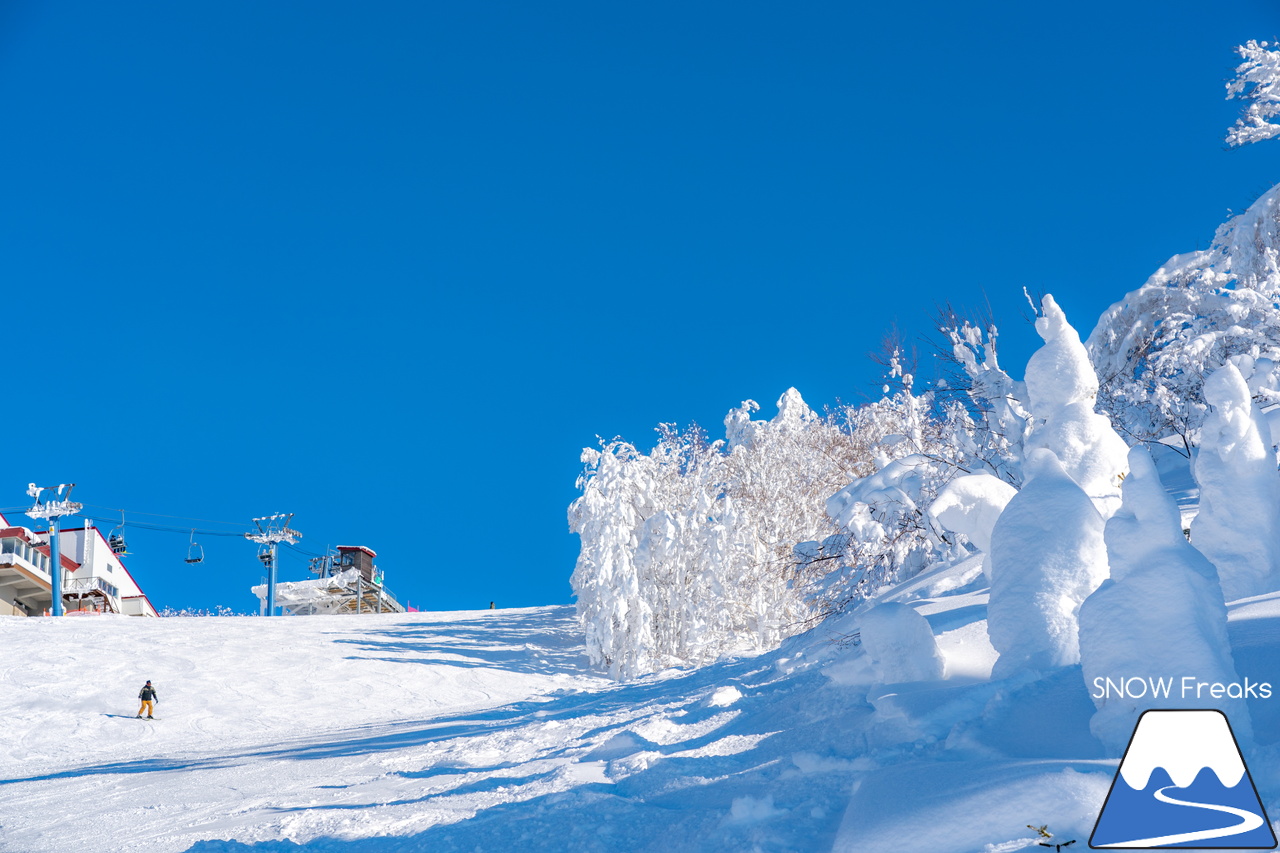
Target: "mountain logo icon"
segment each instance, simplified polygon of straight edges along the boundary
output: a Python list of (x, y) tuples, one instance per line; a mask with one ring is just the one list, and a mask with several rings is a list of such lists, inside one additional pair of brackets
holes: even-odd
[(1278, 843), (1227, 718), (1220, 710), (1148, 710), (1140, 716), (1088, 844), (1095, 849), (1274, 849)]

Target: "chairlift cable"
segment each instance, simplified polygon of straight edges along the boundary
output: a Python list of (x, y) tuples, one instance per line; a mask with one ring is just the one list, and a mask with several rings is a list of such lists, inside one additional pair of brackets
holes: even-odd
[[(120, 512), (119, 522), (116, 518), (81, 512), (77, 514), (87, 522), (96, 522), (99, 526), (114, 525), (108, 537), (108, 544), (114, 552), (122, 556), (129, 555), (124, 537), (124, 527), (129, 526), (137, 529), (159, 532), (188, 533), (189, 541), (185, 562), (192, 564), (204, 562), (204, 548), (194, 539), (197, 535), (202, 537), (209, 536), (229, 537), (239, 539), (247, 536), (246, 525), (242, 522), (229, 522), (185, 516), (127, 510), (100, 505), (84, 504), (83, 506)], [(238, 531), (212, 530), (195, 527), (178, 527), (162, 523), (130, 521), (126, 518), (129, 513), (163, 519), (172, 519), (182, 521), (196, 521), (238, 527)], [(297, 546), (286, 540), (280, 543), (296, 553), (289, 557), (304, 565), (310, 563), (302, 556), (320, 558), (326, 556)], [(0, 513), (24, 513), (30, 507), (0, 508)]]
[[(157, 532), (187, 533), (189, 537), (202, 536), (215, 536), (237, 538), (243, 538), (246, 525), (242, 522), (229, 522), (185, 516), (128, 510), (100, 505), (84, 504), (85, 507), (110, 510), (121, 513), (121, 519), (86, 513), (77, 513), (79, 517), (101, 525), (115, 525), (114, 531), (127, 527)], [(172, 526), (160, 523), (140, 521), (126, 521), (126, 514), (140, 515), (179, 520), (201, 521), (214, 524), (223, 524), (241, 529), (233, 532), (187, 527)], [(327, 555), (309, 550), (288, 542), (280, 543), (298, 554), (310, 557), (323, 557)], [(25, 512), (30, 507), (0, 507), (0, 514)]]
[(310, 557), (320, 557), (327, 556), (324, 554), (316, 553), (300, 547), (295, 544), (289, 543), (282, 543), (292, 550)]
[[(206, 521), (210, 523), (232, 525), (239, 527), (241, 531), (233, 532), (206, 530), (195, 527), (195, 532), (200, 535), (208, 535), (241, 537), (246, 526), (243, 522), (236, 523), (169, 515), (131, 511), (99, 506), (96, 508), (105, 508), (113, 511), (137, 515), (146, 515), (183, 520)], [(156, 531), (191, 533), (193, 528), (171, 526), (149, 522), (129, 521), (126, 526)], [(81, 512), (75, 516), (104, 524), (120, 526), (118, 519)], [(0, 507), (0, 514), (4, 515), (25, 513), (29, 506), (19, 506), (15, 507)]]
[[(238, 538), (243, 538), (243, 532), (235, 532), (204, 530), (198, 528), (176, 527), (134, 521), (127, 523), (129, 527), (154, 531), (184, 533), (190, 533), (194, 530), (195, 534), (203, 536), (220, 536)], [(79, 516), (91, 521), (103, 523), (114, 523), (115, 520), (81, 513)]]
[[(243, 522), (225, 522), (218, 520), (145, 512), (133, 510), (129, 510), (127, 511), (135, 515), (142, 515), (181, 520), (198, 521), (217, 524), (223, 524), (231, 526), (241, 527), (245, 526)], [(126, 512), (120, 508), (88, 504), (83, 504), (83, 506), (110, 510), (113, 512)]]

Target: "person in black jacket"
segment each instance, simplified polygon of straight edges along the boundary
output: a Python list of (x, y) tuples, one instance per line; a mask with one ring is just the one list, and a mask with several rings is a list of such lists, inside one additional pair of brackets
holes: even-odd
[(158, 695), (149, 679), (140, 691), (139, 697), (142, 702), (136, 718), (141, 718), (145, 709), (148, 719), (154, 719), (153, 714), (153, 710), (154, 704), (158, 703)]

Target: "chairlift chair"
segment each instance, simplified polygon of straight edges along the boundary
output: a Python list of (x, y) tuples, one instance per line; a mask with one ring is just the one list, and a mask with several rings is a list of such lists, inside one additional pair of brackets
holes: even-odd
[(197, 564), (203, 562), (204, 558), (204, 554), (202, 546), (194, 540), (194, 528), (191, 533), (191, 537), (188, 552), (184, 562), (188, 564)]
[(128, 555), (127, 545), (124, 536), (125, 519), (123, 510), (121, 511), (122, 519), (121, 523), (110, 531), (108, 538), (108, 544), (113, 553), (119, 555)]

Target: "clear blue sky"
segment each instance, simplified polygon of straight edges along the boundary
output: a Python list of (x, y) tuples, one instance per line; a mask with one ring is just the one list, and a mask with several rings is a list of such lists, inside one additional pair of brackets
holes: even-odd
[[(1280, 143), (1225, 153), (1220, 139), (1239, 107), (1223, 98), (1238, 42), (1280, 36), (1280, 8), (1249, 0), (1216, 10), (1204, 2), (810, 3), (165, 3), (0, 3), (0, 161), (0, 247), (9, 348), (2, 507), (25, 505), (25, 483), (77, 482), (76, 497), (107, 518), (111, 508), (240, 523), (276, 511), (292, 511), (306, 550), (356, 543), (376, 549), (390, 588), (424, 610), (568, 602), (576, 542), (565, 521), (583, 446), (616, 434), (647, 445), (658, 421), (699, 422), (717, 432), (727, 409), (750, 397), (766, 408), (792, 384), (815, 406), (865, 398), (881, 383), (868, 354), (895, 323), (909, 339), (926, 332), (934, 305), (992, 306), (1005, 334), (1004, 361), (1017, 375), (1034, 345), (1021, 288), (1054, 293), (1081, 332), (1172, 254), (1205, 247), (1218, 223), (1280, 179)], [(250, 543), (206, 536), (207, 563), (186, 566), (186, 534), (133, 529), (131, 569), (158, 606), (255, 608), (248, 587), (262, 575)], [(233, 531), (230, 526), (130, 514), (130, 520)], [(281, 579), (305, 577), (303, 556), (285, 559)]]

